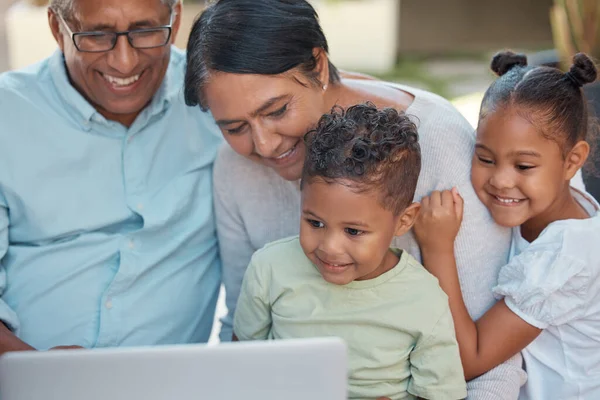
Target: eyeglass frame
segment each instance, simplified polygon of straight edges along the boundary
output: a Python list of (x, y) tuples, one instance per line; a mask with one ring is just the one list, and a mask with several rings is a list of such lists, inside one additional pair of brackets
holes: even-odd
[[(171, 9), (169, 24), (150, 28), (145, 28), (122, 31), (114, 31), (110, 32), (102, 31), (89, 31), (73, 32), (62, 15), (58, 12), (54, 12), (67, 30), (67, 32), (70, 36), (75, 47), (78, 51), (86, 53), (101, 53), (111, 51), (115, 48), (120, 36), (126, 36), (128, 42), (131, 47), (135, 49), (152, 49), (166, 46), (171, 38), (172, 34), (172, 27), (174, 19), (177, 14), (174, 10)], [(89, 50), (81, 50), (74, 39), (78, 36), (87, 36), (98, 35), (101, 34), (109, 34), (114, 35), (114, 40), (111, 48), (104, 50), (91, 51)], [(164, 44), (150, 47), (135, 47), (132, 43), (131, 37), (128, 35), (131, 33), (156, 31), (160, 29), (168, 29), (168, 34)]]

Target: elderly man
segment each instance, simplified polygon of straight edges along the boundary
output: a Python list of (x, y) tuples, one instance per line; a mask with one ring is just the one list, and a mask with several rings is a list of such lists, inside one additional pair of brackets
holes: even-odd
[(212, 210), (212, 164), (221, 138), (209, 115), (184, 105), (182, 90), (185, 55), (171, 46), (179, 27), (181, 6), (177, 0), (51, 0), (48, 22), (60, 49), (53, 56), (30, 68), (0, 75), (0, 352), (58, 347), (95, 347), (204, 342), (210, 334), (220, 280), (220, 267)]

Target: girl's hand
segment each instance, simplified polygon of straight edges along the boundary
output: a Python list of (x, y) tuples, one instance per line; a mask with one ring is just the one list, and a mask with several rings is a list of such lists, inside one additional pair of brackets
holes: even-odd
[(461, 225), (463, 214), (463, 199), (458, 193), (457, 189), (455, 187), (450, 191), (445, 191), (441, 192), (437, 191), (432, 192), (430, 196), (424, 197), (421, 201), (421, 209), (414, 227), (414, 232), (422, 251), (432, 251), (447, 250), (452, 251), (454, 247), (454, 242)]

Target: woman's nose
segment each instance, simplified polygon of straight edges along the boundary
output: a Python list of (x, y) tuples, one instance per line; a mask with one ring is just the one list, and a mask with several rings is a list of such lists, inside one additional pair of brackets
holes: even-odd
[(268, 129), (260, 128), (254, 130), (253, 135), (253, 140), (256, 153), (265, 158), (272, 158), (280, 155), (276, 153), (282, 141), (282, 137), (278, 133), (270, 132)]

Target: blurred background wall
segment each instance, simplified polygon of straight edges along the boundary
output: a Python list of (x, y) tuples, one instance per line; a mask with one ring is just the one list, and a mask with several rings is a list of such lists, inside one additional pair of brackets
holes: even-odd
[(553, 0), (504, 0), (500, 1), (488, 0), (400, 0), (399, 45), (399, 52), (423, 53), (428, 54), (467, 51), (478, 51), (506, 47), (531, 48), (541, 48), (552, 46), (552, 37), (549, 13)]

